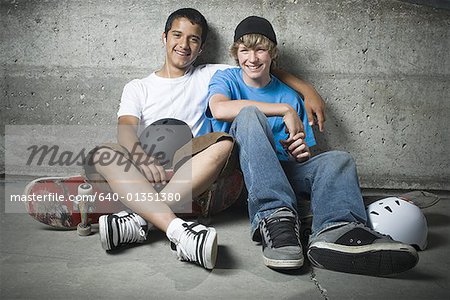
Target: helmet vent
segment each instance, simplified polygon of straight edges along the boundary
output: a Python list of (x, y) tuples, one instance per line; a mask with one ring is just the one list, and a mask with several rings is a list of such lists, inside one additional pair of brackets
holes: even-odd
[(390, 212), (392, 213), (392, 209), (388, 206), (383, 207)]
[(395, 200), (396, 204), (400, 206), (400, 204), (399, 200)]
[(375, 211), (371, 211), (370, 214), (379, 215), (379, 213)]

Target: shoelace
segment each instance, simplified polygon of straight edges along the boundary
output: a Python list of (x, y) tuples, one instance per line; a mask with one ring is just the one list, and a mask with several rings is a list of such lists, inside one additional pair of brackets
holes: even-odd
[(181, 235), (179, 242), (177, 246), (177, 253), (180, 258), (184, 260), (195, 262), (200, 263), (198, 264), (204, 265), (202, 258), (201, 252), (198, 245), (203, 243), (206, 236), (207, 230), (194, 231), (194, 228), (201, 225), (196, 223), (188, 224), (184, 223), (183, 226), (185, 226), (184, 234)]
[(269, 239), (272, 243), (272, 248), (277, 248), (287, 246), (297, 246), (299, 243), (298, 238), (298, 229), (296, 225), (296, 221), (294, 217), (282, 216), (284, 217), (278, 217), (270, 218), (266, 220), (266, 226), (268, 233)]
[(139, 224), (138, 220), (137, 215), (133, 214), (129, 214), (131, 215), (120, 217), (118, 219), (119, 234), (120, 238), (119, 243), (133, 243), (145, 239), (146, 233), (143, 228)]

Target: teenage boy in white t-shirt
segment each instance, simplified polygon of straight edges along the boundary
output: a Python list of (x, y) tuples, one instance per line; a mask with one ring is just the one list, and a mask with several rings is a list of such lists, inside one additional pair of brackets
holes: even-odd
[[(207, 103), (208, 83), (213, 74), (219, 69), (226, 69), (227, 65), (205, 65), (194, 68), (193, 63), (201, 52), (207, 35), (207, 22), (197, 10), (187, 8), (178, 10), (171, 14), (166, 23), (165, 31), (162, 36), (166, 50), (165, 62), (161, 69), (144, 78), (131, 81), (124, 87), (118, 117), (118, 143), (99, 146), (92, 151), (85, 168), (87, 177), (92, 180), (106, 180), (114, 193), (118, 194), (120, 199), (128, 199), (127, 195), (148, 194), (157, 194), (153, 184), (164, 183), (164, 188), (161, 193), (177, 195), (182, 199), (191, 196), (196, 197), (209, 188), (225, 169), (233, 167), (228, 163), (234, 142), (232, 137), (224, 133), (211, 133), (211, 126), (209, 120), (205, 118), (204, 113)], [(103, 248), (107, 250), (115, 249), (125, 244), (144, 241), (150, 224), (165, 232), (180, 260), (191, 261), (209, 269), (214, 268), (217, 252), (217, 235), (214, 229), (197, 223), (187, 222), (175, 215), (170, 207), (171, 203), (150, 201), (122, 201), (133, 213), (124, 212), (102, 216), (99, 223), (100, 233)], [(140, 145), (137, 133), (139, 127), (144, 128), (156, 121), (168, 117), (182, 121), (189, 125), (194, 137), (192, 141), (193, 151), (189, 166), (181, 165), (167, 184), (167, 173), (154, 157), (148, 157)], [(279, 72), (282, 79), (305, 95), (309, 95), (313, 107), (311, 111), (318, 115), (320, 131), (323, 125), (323, 103), (319, 95), (310, 85), (283, 72)], [(96, 163), (104, 155), (118, 160), (107, 164)], [(119, 160), (125, 158), (132, 164), (120, 164)], [(188, 185), (179, 183), (190, 177), (191, 181)]]

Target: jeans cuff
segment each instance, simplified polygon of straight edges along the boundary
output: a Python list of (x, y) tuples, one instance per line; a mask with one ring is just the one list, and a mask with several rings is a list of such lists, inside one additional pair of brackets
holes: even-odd
[(256, 242), (260, 242), (261, 241), (261, 237), (259, 231), (259, 229), (260, 221), (264, 218), (271, 214), (273, 212), (269, 212), (266, 216), (266, 212), (262, 213), (256, 213), (251, 223), (251, 227), (250, 236), (252, 240)]

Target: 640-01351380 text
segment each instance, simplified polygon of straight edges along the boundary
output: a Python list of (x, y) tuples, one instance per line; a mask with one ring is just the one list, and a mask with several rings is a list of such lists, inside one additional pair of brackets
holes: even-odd
[(130, 202), (134, 201), (141, 202), (177, 202), (181, 200), (181, 193), (141, 193), (135, 192), (137, 193), (126, 193), (126, 195), (120, 195), (117, 193), (98, 193), (97, 197), (98, 201), (126, 201)]

